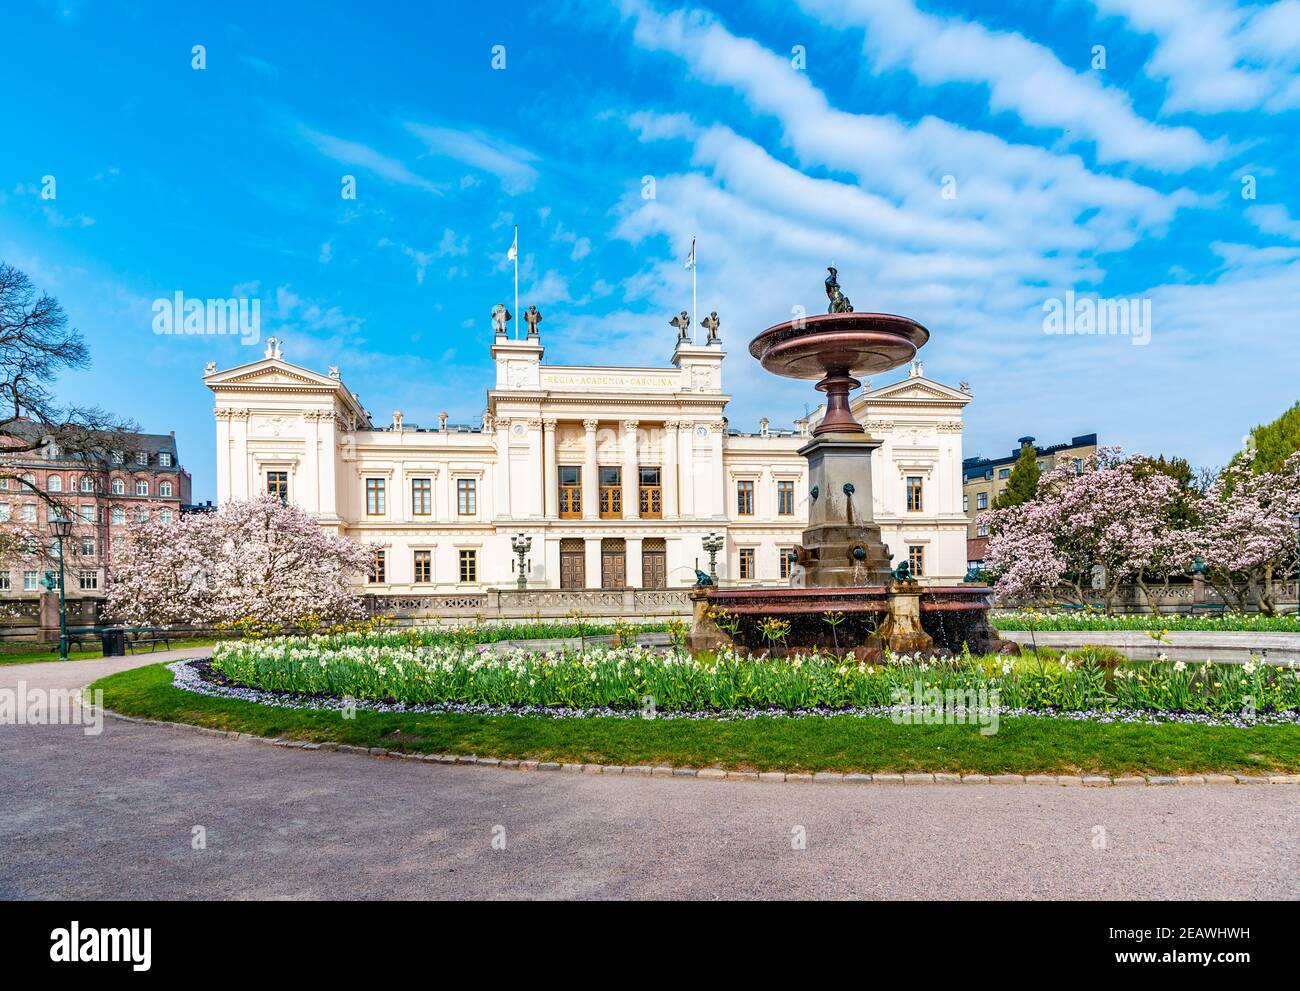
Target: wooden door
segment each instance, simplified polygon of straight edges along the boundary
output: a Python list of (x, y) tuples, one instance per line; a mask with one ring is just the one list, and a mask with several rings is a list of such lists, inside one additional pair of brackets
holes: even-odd
[(624, 551), (602, 550), (602, 588), (626, 588), (626, 560)]
[(643, 588), (650, 589), (660, 589), (666, 587), (666, 553), (662, 551), (645, 551), (643, 555)]
[(560, 579), (560, 585), (562, 589), (585, 589), (585, 554), (581, 551), (562, 551), (560, 559), (561, 574)]

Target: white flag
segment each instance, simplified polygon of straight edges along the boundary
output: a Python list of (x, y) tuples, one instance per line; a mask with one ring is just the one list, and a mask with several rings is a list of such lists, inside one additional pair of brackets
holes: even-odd
[(690, 269), (694, 267), (696, 263), (696, 239), (693, 237), (690, 252), (684, 266), (686, 269)]
[(508, 250), (507, 257), (507, 261), (515, 261), (517, 258), (518, 236), (518, 230), (516, 226), (514, 241)]

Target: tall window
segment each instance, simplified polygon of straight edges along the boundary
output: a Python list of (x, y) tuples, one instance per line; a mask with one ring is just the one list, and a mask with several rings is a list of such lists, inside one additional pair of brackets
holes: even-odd
[[(165, 497), (171, 497), (173, 493), (173, 487), (171, 482), (164, 481), (159, 484), (159, 495)], [(284, 492), (280, 494), (282, 499), (287, 498), (287, 479), (286, 477)]]
[(428, 583), (432, 581), (432, 563), (431, 550), (415, 550), (414, 555), (414, 582), (419, 583)]
[(47, 479), (47, 491), (52, 492), (62, 492), (62, 477), (55, 474), (50, 474)]
[(95, 540), (94, 536), (82, 536), (80, 539), (80, 552), (82, 556), (91, 557), (95, 556)]
[(37, 522), (37, 506), (33, 503), (25, 503), (22, 507), (22, 522)]
[(465, 516), (476, 515), (476, 480), (471, 478), (457, 479), (457, 499), (458, 515)]
[(137, 452), (135, 458), (136, 464), (143, 466), (147, 466), (149, 462), (149, 457), (147, 452)]
[(81, 570), (79, 576), (79, 588), (84, 591), (98, 589), (98, 570)]
[(111, 482), (111, 493), (115, 495), (125, 495), (125, 484), (123, 479), (119, 478), (114, 478)]
[(80, 504), (78, 514), (81, 522), (87, 523), (91, 523), (95, 522), (95, 507), (91, 504)]
[(789, 579), (791, 572), (791, 568), (795, 560), (795, 551), (791, 548), (779, 548), (780, 564), (780, 578), (785, 579)]
[(25, 570), (23, 573), (23, 587), (24, 591), (35, 591), (38, 586), (38, 572), (34, 570)]
[[(267, 471), (267, 494), (275, 496), (287, 502), (288, 490), (288, 471)], [(169, 482), (162, 482), (160, 486), (160, 495), (171, 496), (171, 487)]]
[(620, 467), (600, 467), (598, 471), (599, 475), (599, 517), (604, 518), (622, 518), (622, 479)]
[(126, 521), (125, 509), (121, 507), (112, 507), (110, 513), (110, 522), (113, 524), (124, 524)]
[(386, 583), (386, 552), (381, 549), (376, 549), (372, 555), (367, 578), (368, 582), (374, 584), (381, 584)]
[(906, 502), (907, 510), (911, 512), (919, 512), (923, 510), (922, 484), (922, 478), (918, 476), (909, 476), (906, 480)]
[(978, 523), (976, 530), (976, 535), (980, 537), (985, 537), (989, 535), (989, 525), (986, 523)]
[(753, 579), (755, 576), (755, 550), (752, 548), (741, 548), (739, 551), (739, 577), (742, 579)]
[(639, 476), (639, 511), (642, 518), (662, 518), (662, 508), (661, 469), (657, 467), (641, 467), (638, 472)]
[(385, 511), (385, 480), (378, 478), (367, 478), (365, 482), (366, 494), (366, 515), (383, 515)]
[(11, 589), (11, 574), (9, 570), (0, 571), (0, 591), (7, 591)]
[(779, 515), (794, 515), (794, 482), (790, 480), (782, 480), (777, 482), (777, 511)]
[(138, 496), (147, 496), (149, 493), (149, 484), (147, 480), (137, 480), (135, 484), (135, 494)]
[(969, 495), (963, 494), (963, 512), (969, 512)]
[(477, 566), (476, 551), (471, 549), (461, 549), (459, 553), (459, 580), (463, 583), (473, 583), (477, 581)]
[(988, 492), (981, 492), (977, 494), (976, 500), (977, 510), (986, 510), (988, 507)]
[(159, 467), (171, 467), (172, 463), (172, 455), (168, 452), (160, 452), (159, 456)]
[(750, 480), (742, 480), (737, 483), (737, 514), (744, 516), (754, 514), (754, 482)]
[(94, 479), (90, 476), (82, 476), (79, 482), (81, 492), (86, 493), (94, 492), (95, 488)]
[(910, 545), (908, 549), (908, 554), (909, 566), (911, 573), (914, 577), (923, 577), (925, 573), (924, 570), (924, 547), (919, 545)]
[(561, 518), (579, 518), (582, 512), (581, 472), (579, 466), (558, 466), (559, 500), (558, 512)]
[(414, 515), (429, 516), (432, 512), (432, 501), (431, 478), (415, 478), (411, 480), (412, 498), (412, 511)]

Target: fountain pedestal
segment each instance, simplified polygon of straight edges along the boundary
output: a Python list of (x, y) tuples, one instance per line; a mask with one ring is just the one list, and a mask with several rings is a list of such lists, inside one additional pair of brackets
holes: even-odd
[(882, 585), (889, 580), (891, 557), (874, 522), (871, 467), (871, 454), (881, 445), (881, 441), (859, 433), (826, 433), (816, 437), (799, 451), (809, 465), (809, 525), (803, 532), (797, 560), (805, 568), (807, 584), (817, 587), (840, 587)]
[(885, 647), (896, 654), (911, 654), (932, 650), (934, 646), (933, 638), (922, 629), (921, 612), (921, 586), (914, 580), (890, 582), (888, 586), (888, 615), (880, 627), (879, 634)]

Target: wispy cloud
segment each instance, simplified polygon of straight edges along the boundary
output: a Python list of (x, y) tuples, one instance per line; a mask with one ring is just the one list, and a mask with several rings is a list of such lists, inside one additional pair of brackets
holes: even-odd
[(321, 153), (339, 163), (347, 166), (360, 168), (393, 182), (441, 195), (448, 187), (430, 181), (415, 173), (399, 160), (383, 154), (365, 144), (329, 135), (300, 124), (298, 132)]
[(524, 148), (482, 133), (407, 121), (405, 128), (422, 141), (431, 155), (447, 158), (496, 176), (505, 192), (513, 196), (531, 190), (537, 181), (538, 173), (533, 163), (539, 161), (538, 156)]

